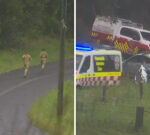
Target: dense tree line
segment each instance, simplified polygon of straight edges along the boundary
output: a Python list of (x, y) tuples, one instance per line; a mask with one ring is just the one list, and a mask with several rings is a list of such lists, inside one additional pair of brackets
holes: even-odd
[(146, 29), (150, 29), (150, 0), (109, 0), (77, 0), (77, 39), (80, 39), (81, 38), (85, 40), (89, 34), (89, 32), (91, 29), (92, 24), (96, 15), (98, 14), (99, 15), (124, 18), (127, 19), (129, 19), (136, 22), (141, 23), (145, 26)]
[[(46, 35), (50, 34), (52, 36), (56, 35), (59, 36), (60, 29), (61, 4), (61, 0), (0, 0), (0, 46), (1, 48), (13, 46), (13, 47), (17, 46), (21, 42), (21, 38), (25, 36), (32, 37), (36, 37), (42, 35)], [(73, 16), (73, 5), (74, 1), (72, 0), (68, 0), (67, 7), (67, 19), (66, 17), (67, 31), (68, 35), (73, 35), (73, 21), (74, 23)]]
[(119, 17), (132, 20), (133, 21), (138, 22), (144, 24), (144, 25), (146, 28), (150, 28), (150, 1), (148, 0), (116, 0), (97, 0), (97, 3), (95, 7), (98, 15), (99, 14), (109, 16)]

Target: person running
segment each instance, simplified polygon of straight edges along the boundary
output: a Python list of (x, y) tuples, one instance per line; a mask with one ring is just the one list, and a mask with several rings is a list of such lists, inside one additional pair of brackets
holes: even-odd
[(42, 49), (41, 54), (40, 52), (41, 64), (41, 71), (43, 72), (45, 70), (45, 66), (47, 61), (48, 53), (47, 55), (46, 49)]
[(30, 64), (30, 62), (32, 58), (30, 54), (27, 53), (23, 55), (22, 58), (24, 62), (24, 69), (25, 67), (24, 72), (24, 77), (27, 77)]

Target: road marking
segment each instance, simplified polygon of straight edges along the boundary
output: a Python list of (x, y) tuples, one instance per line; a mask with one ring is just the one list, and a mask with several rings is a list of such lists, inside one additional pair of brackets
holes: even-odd
[(32, 82), (46, 77), (50, 77), (50, 75), (44, 75), (46, 76), (39, 77), (33, 78), (35, 79), (30, 79), (15, 86), (11, 88), (7, 89), (4, 91), (0, 93), (0, 97), (3, 96), (8, 93), (16, 89), (17, 88), (18, 88)]

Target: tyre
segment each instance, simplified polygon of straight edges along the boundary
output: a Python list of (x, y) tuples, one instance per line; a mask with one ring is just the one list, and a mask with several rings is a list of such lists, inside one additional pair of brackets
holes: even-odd
[(77, 84), (76, 89), (80, 89), (81, 91), (82, 87), (83, 86), (78, 85)]

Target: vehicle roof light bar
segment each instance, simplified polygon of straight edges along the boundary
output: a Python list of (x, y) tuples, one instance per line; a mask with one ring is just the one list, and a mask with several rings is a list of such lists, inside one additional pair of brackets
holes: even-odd
[(94, 50), (93, 47), (92, 47), (88, 45), (76, 44), (76, 50), (85, 51), (93, 51)]

